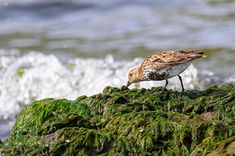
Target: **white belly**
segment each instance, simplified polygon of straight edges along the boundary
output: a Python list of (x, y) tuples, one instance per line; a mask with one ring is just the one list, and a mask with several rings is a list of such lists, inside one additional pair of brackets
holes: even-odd
[(174, 66), (170, 66), (162, 69), (158, 71), (156, 71), (160, 74), (165, 72), (168, 73), (167, 79), (168, 78), (170, 78), (178, 75), (183, 72), (183, 71), (187, 69), (187, 68), (190, 64), (190, 62), (182, 64), (181, 64)]
[(183, 71), (187, 69), (187, 68), (190, 64), (190, 62), (188, 62), (186, 63), (173, 66), (166, 67), (159, 70), (158, 68), (158, 70), (153, 68), (149, 68), (147, 72), (146, 70), (145, 80), (154, 80), (158, 81), (161, 80), (165, 80), (173, 77), (178, 75), (183, 72)]

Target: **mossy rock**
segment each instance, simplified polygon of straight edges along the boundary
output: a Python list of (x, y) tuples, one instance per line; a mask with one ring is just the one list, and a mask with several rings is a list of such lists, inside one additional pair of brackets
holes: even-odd
[(106, 87), (102, 93), (90, 97), (82, 96), (73, 101), (64, 99), (46, 99), (34, 102), (25, 108), (20, 114), (17, 122), (6, 141), (1, 144), (0, 155), (104, 155), (186, 155), (230, 155), (235, 154), (235, 85), (223, 85), (211, 87), (204, 91), (190, 90), (183, 93), (169, 90), (160, 95), (161, 88), (122, 90), (116, 88)]

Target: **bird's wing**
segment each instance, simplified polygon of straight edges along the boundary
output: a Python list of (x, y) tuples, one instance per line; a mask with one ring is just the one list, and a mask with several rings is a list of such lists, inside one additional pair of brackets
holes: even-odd
[(184, 63), (201, 57), (204, 57), (203, 52), (194, 50), (175, 50), (173, 51), (162, 51), (149, 56), (145, 59), (141, 66), (144, 67), (148, 66), (158, 70), (172, 65), (176, 65)]

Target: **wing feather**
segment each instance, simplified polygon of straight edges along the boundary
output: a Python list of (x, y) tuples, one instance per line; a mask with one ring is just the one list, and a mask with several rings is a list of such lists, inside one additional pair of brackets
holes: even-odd
[(141, 66), (144, 67), (152, 68), (156, 70), (164, 68), (169, 66), (176, 65), (188, 62), (201, 57), (205, 57), (204, 56), (202, 51), (192, 50), (176, 50), (174, 51), (164, 51), (158, 52), (154, 54), (147, 57), (143, 62)]

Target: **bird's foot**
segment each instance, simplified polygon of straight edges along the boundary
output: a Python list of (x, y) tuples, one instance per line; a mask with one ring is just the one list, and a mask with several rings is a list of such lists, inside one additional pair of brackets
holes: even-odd
[(165, 86), (160, 93), (161, 95), (165, 90), (166, 92), (166, 90)]
[(164, 87), (161, 91), (156, 93), (156, 96), (162, 95), (165, 91), (167, 91), (166, 87), (165, 89)]

